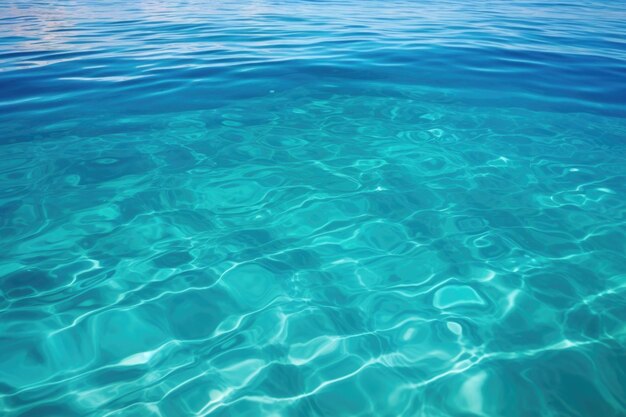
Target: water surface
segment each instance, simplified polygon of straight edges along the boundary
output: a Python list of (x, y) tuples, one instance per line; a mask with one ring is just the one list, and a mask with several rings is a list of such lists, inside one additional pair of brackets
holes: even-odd
[(621, 417), (626, 413), (626, 4), (619, 1), (560, 2), (437, 0), (431, 2), (331, 0), (327, 1), (4, 1), (0, 5), (0, 411), (7, 416), (394, 416)]

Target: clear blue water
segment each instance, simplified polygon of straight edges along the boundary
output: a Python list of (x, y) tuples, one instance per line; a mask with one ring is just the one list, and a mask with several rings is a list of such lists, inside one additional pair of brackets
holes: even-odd
[(626, 4), (619, 1), (562, 1), (558, 2), (441, 0), (427, 2), (360, 0), (299, 1), (3, 0), (0, 11), (0, 415), (28, 417), (117, 416), (223, 416), (615, 417), (626, 415)]

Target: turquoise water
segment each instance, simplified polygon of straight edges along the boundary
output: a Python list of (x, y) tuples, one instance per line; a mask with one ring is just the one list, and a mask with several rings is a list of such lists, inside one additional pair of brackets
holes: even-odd
[(626, 4), (616, 1), (561, 2), (438, 0), (426, 2), (359, 0), (301, 1), (46, 1), (4, 0), (0, 10), (0, 415), (32, 417), (113, 416), (221, 416), (618, 417), (626, 414)]

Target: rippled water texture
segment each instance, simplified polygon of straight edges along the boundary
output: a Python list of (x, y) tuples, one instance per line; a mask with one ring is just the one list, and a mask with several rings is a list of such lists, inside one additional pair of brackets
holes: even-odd
[(362, 0), (330, 1), (58, 1), (2, 0), (0, 10), (0, 415), (13, 417), (144, 416), (557, 417), (622, 417), (626, 412), (626, 6), (622, 1), (553, 2), (442, 0), (423, 2)]

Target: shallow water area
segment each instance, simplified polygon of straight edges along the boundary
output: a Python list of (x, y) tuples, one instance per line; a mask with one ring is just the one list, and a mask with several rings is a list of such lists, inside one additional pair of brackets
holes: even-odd
[(403, 1), (174, 2), (12, 1), (1, 3), (0, 68), (0, 312), (0, 411), (7, 416), (426, 416), (622, 416), (626, 414), (626, 237), (626, 79), (626, 8), (619, 2), (558, 3), (437, 1), (425, 4)]

